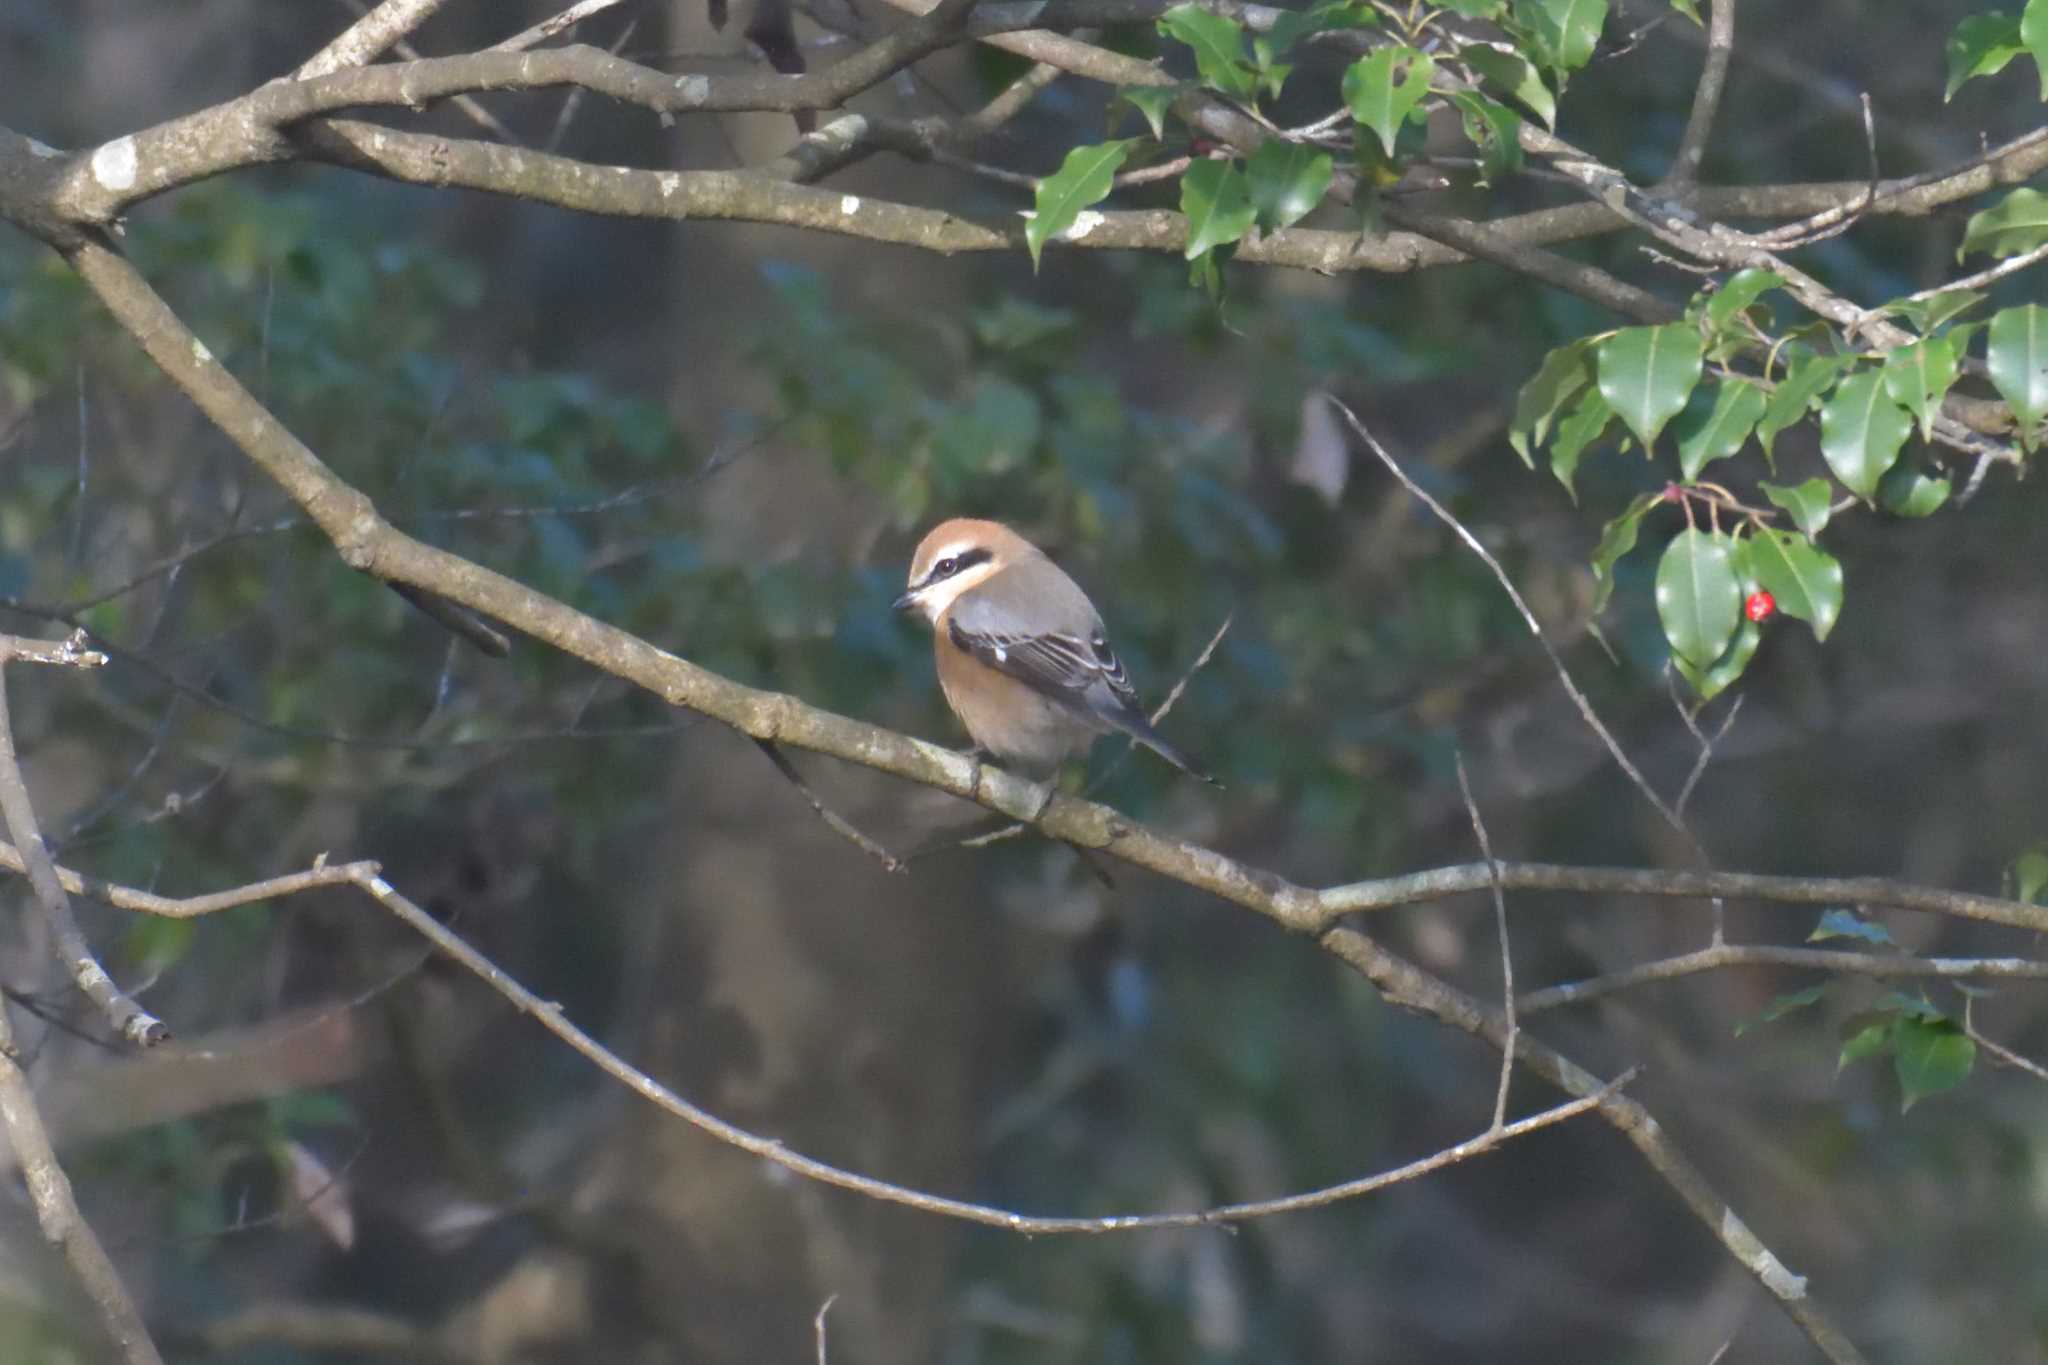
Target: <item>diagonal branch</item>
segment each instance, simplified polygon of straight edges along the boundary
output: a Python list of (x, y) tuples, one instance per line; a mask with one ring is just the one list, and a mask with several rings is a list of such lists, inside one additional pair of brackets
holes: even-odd
[(20, 660), (61, 663), (81, 667), (96, 667), (106, 662), (106, 655), (84, 651), (82, 631), (60, 648), (0, 635), (0, 808), (13, 843), (24, 859), (35, 902), (50, 929), (53, 948), (78, 989), (98, 1007), (118, 1036), (137, 1046), (153, 1046), (169, 1038), (168, 1028), (125, 993), (98, 961), (79, 926), (42, 835), (16, 753), (4, 676), (6, 663)]

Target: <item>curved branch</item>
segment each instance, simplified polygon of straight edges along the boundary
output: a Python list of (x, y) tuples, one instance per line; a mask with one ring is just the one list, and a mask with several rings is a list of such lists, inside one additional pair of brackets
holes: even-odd
[(1928, 958), (1768, 945), (1721, 945), (1641, 964), (1582, 981), (1538, 989), (1517, 998), (1520, 1012), (1533, 1013), (1587, 1002), (1642, 985), (1731, 967), (1772, 966), (1887, 979), (2048, 979), (2048, 962), (2019, 958)]

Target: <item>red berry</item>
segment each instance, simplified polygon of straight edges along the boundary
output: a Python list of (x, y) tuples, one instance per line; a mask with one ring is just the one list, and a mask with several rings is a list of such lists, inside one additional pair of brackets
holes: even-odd
[(1776, 601), (1770, 592), (1760, 589), (1749, 596), (1745, 603), (1745, 613), (1749, 621), (1760, 624), (1776, 613)]

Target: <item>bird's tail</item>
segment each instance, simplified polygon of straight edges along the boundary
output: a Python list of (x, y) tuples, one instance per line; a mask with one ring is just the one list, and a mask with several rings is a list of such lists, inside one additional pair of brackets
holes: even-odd
[(1113, 718), (1117, 728), (1148, 747), (1179, 769), (1200, 780), (1220, 787), (1222, 784), (1197, 761), (1176, 746), (1162, 734), (1138, 710), (1129, 709)]

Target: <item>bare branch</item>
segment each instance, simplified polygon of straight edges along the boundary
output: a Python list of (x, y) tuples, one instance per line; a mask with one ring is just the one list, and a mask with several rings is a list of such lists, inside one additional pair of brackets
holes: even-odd
[(756, 745), (790, 784), (796, 788), (828, 828), (874, 859), (888, 872), (899, 873), (906, 871), (905, 863), (823, 803), (779, 747), (771, 741), (755, 740)]
[(447, 0), (386, 0), (363, 17), (294, 71), (294, 80), (307, 80), (371, 62), (413, 32), (445, 4)]
[(58, 1246), (96, 1308), (101, 1321), (129, 1365), (162, 1365), (162, 1360), (133, 1301), (110, 1258), (77, 1207), (68, 1177), (59, 1163), (21, 1063), (5, 1005), (0, 1005), (0, 1122), (19, 1162), (44, 1238)]
[(1484, 823), (1472, 792), (1461, 752), (1454, 755), (1458, 785), (1488, 872), (1494, 908), (1503, 980), (1503, 1016), (1506, 1026), (1506, 1036), (1492, 1122), (1492, 1131), (1498, 1131), (1504, 1123), (1519, 1027), (1517, 1020), (1515, 989), (1504, 893)]
[(118, 1036), (137, 1046), (153, 1046), (169, 1038), (168, 1028), (125, 993), (99, 963), (76, 920), (41, 832), (16, 754), (5, 683), (5, 664), (17, 660), (60, 663), (93, 668), (105, 664), (106, 656), (82, 650), (82, 631), (60, 646), (0, 635), (0, 814), (4, 814), (12, 842), (24, 858), (35, 901), (50, 928), (53, 947), (77, 988), (98, 1007)]
[(1710, 15), (1705, 63), (1695, 90), (1692, 108), (1664, 184), (1666, 190), (1678, 190), (1695, 182), (1725, 89), (1734, 36), (1736, 0), (1710, 0)]
[(1725, 943), (1576, 982), (1531, 991), (1519, 998), (1520, 1008), (1525, 1015), (1581, 1004), (1646, 984), (1735, 967), (1773, 967), (1823, 971), (1836, 975), (1891, 979), (2048, 979), (2048, 963), (2022, 958), (1927, 958), (1768, 945), (1737, 945)]

